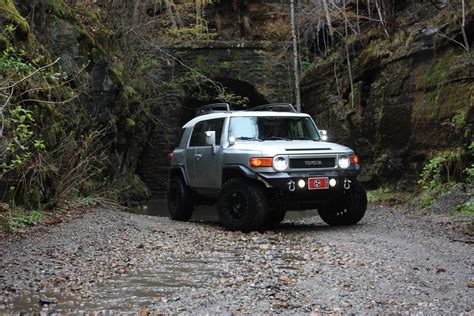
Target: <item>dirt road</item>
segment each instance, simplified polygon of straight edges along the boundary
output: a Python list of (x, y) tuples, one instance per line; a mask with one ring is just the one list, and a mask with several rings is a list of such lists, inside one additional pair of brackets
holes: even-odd
[(364, 220), (358, 226), (337, 228), (324, 225), (317, 216), (285, 222), (277, 229), (263, 233), (256, 232), (248, 234), (225, 231), (212, 221), (185, 223), (171, 221), (163, 217), (138, 215), (109, 210), (95, 210), (54, 226), (38, 226), (22, 237), (0, 241), (1, 256), (0, 267), (0, 314), (24, 311), (97, 311), (105, 313), (124, 312), (250, 312), (406, 312), (474, 312), (474, 257), (473, 246), (461, 235), (450, 233), (449, 229), (420, 215), (406, 215), (400, 210), (371, 206)]

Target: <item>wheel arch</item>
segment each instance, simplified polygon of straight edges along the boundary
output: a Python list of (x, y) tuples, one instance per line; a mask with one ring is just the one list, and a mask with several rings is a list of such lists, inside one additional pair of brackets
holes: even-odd
[(223, 185), (229, 180), (233, 178), (241, 178), (257, 180), (257, 176), (254, 172), (243, 166), (239, 165), (229, 165), (223, 167), (222, 176), (222, 185)]
[(189, 186), (189, 180), (183, 166), (172, 166), (170, 169), (169, 175), (170, 179), (174, 176), (181, 176), (183, 179), (186, 185)]

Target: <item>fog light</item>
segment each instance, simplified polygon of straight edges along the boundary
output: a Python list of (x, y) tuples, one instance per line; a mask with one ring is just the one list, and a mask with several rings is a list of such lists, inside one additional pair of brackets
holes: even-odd
[(306, 184), (304, 180), (300, 180), (298, 181), (298, 185), (300, 188), (304, 188)]
[(329, 180), (329, 185), (332, 187), (336, 186), (337, 182), (337, 180), (333, 178)]

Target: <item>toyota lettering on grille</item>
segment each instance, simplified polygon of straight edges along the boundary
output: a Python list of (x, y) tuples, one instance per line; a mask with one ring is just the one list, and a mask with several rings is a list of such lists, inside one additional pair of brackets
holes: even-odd
[(322, 165), (322, 161), (318, 160), (305, 160), (304, 162), (305, 166), (318, 166)]

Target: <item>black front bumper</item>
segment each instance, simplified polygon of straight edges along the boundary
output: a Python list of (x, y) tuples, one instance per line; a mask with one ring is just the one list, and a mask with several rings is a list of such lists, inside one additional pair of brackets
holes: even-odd
[[(300, 180), (304, 180), (306, 183), (309, 178), (321, 178), (336, 179), (337, 184), (333, 187), (329, 187), (329, 189), (319, 189), (322, 191), (343, 189), (344, 180), (353, 180), (357, 177), (358, 171), (356, 170), (333, 170), (331, 171), (322, 171), (300, 172), (287, 172), (275, 173), (256, 173), (257, 177), (258, 178), (269, 185), (274, 188), (283, 189), (287, 189), (291, 192), (289, 188), (289, 183), (292, 181), (296, 183)], [(302, 191), (308, 191), (308, 187), (302, 188), (296, 187)]]
[[(274, 194), (271, 196), (280, 203), (287, 209), (300, 210), (317, 208), (320, 205), (338, 199), (350, 188), (350, 184), (357, 178), (358, 170), (333, 170), (331, 171), (292, 172), (286, 173), (257, 173), (257, 178), (264, 183)], [(327, 188), (317, 189), (308, 189), (308, 178), (328, 178), (328, 183), (330, 179), (336, 179), (336, 185), (332, 186), (328, 185)], [(302, 189), (298, 185), (299, 180), (305, 180), (305, 185)]]

